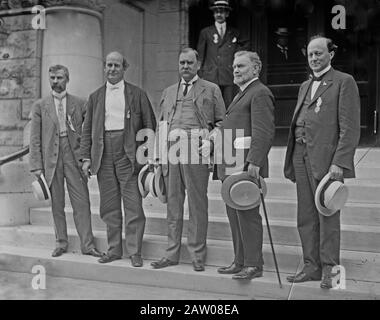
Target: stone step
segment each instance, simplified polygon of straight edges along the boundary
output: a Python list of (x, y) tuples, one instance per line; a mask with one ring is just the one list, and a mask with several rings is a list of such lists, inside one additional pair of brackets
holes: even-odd
[[(380, 226), (366, 225), (341, 225), (341, 248), (347, 250), (374, 252), (380, 252)], [(296, 221), (276, 220), (270, 218), (270, 227), (274, 244), (296, 246), (300, 245), (299, 237), (296, 225)], [(231, 240), (231, 234), (229, 224), (227, 217), (209, 216), (208, 238), (216, 240)], [(147, 218), (145, 230), (145, 234), (160, 235), (166, 235), (167, 230), (166, 215), (162, 212), (148, 212), (146, 214)], [(39, 209), (31, 209), (31, 223), (35, 225), (52, 225), (51, 213), (49, 208), (41, 208)], [(94, 209), (92, 217), (92, 222), (95, 231), (98, 229), (105, 230), (105, 226), (99, 217), (98, 210)], [(69, 207), (67, 213), (69, 226), (74, 226), (71, 209)], [(269, 243), (265, 219), (263, 219), (264, 229), (264, 243)], [(185, 216), (183, 234), (187, 234), (188, 219)]]
[(245, 296), (196, 291), (192, 291), (180, 289), (135, 285), (120, 283), (59, 277), (46, 276), (46, 288), (42, 290), (35, 290), (32, 286), (32, 282), (36, 274), (29, 270), (29, 273), (23, 273), (7, 271), (0, 271), (0, 300), (101, 300), (200, 300), (244, 300), (249, 298)]
[[(345, 182), (348, 187), (349, 193), (348, 202), (367, 203), (376, 203), (380, 205), (380, 180), (363, 180), (349, 179)], [(297, 199), (296, 190), (296, 185), (288, 180), (281, 178), (269, 178), (265, 180), (267, 185), (267, 199), (282, 199), (286, 200)], [(210, 179), (208, 189), (208, 193), (209, 197), (216, 195), (220, 196), (222, 183), (219, 181), (214, 181)], [(92, 205), (99, 205), (99, 193), (98, 189), (90, 187), (91, 201)]]
[(247, 282), (232, 280), (230, 276), (218, 274), (213, 268), (206, 268), (205, 272), (195, 273), (190, 264), (182, 264), (159, 270), (151, 270), (149, 259), (145, 261), (145, 265), (141, 268), (134, 268), (124, 260), (118, 260), (106, 265), (99, 264), (94, 258), (74, 253), (67, 253), (58, 258), (51, 258), (51, 250), (40, 248), (0, 246), (0, 270), (22, 273), (30, 273), (34, 265), (44, 266), (47, 276), (54, 277), (87, 280), (109, 283), (127, 284), (137, 286), (146, 286), (160, 288), (171, 288), (177, 290), (186, 290), (192, 292), (208, 292), (218, 294), (225, 294), (253, 299), (259, 298), (280, 299), (330, 299), (334, 300), (341, 299), (380, 299), (380, 282), (372, 281), (351, 280), (348, 276), (345, 289), (333, 290), (323, 290), (319, 288), (319, 281), (299, 284), (289, 284), (285, 279), (289, 273), (281, 273), (283, 284), (282, 290), (278, 285), (277, 276), (274, 272), (264, 271), (264, 276)]

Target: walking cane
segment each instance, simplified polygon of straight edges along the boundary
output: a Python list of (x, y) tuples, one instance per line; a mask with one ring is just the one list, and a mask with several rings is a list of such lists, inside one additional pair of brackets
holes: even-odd
[(269, 222), (268, 218), (265, 204), (264, 200), (264, 196), (261, 184), (260, 178), (256, 180), (258, 180), (258, 185), (260, 192), (261, 200), (263, 207), (265, 217), (270, 241), (271, 247), (273, 254), (276, 270), (280, 288), (282, 289), (282, 285), (280, 275), (276, 257), (270, 229)]

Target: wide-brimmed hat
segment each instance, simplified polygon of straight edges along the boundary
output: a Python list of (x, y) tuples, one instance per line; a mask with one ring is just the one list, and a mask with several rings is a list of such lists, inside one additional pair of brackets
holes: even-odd
[[(221, 194), (224, 201), (229, 207), (239, 210), (247, 210), (252, 209), (260, 205), (261, 197), (257, 179), (251, 176), (246, 172), (239, 172), (229, 176), (223, 181), (221, 190)], [(264, 179), (260, 176), (260, 181), (263, 192), (265, 198), (267, 191), (267, 187)]]
[(154, 176), (154, 173), (149, 170), (150, 168), (148, 164), (147, 163), (140, 171), (138, 177), (138, 187), (141, 195), (144, 199), (147, 196), (150, 190), (150, 183)]
[(315, 204), (317, 209), (322, 215), (326, 216), (330, 216), (334, 214), (343, 208), (348, 198), (348, 188), (343, 182), (335, 180), (331, 180), (331, 173), (327, 173), (323, 178), (318, 185), (315, 194)]
[(36, 199), (40, 201), (44, 201), (52, 199), (51, 198), (51, 194), (47, 183), (43, 174), (41, 174), (38, 178), (38, 179), (33, 182), (32, 183), (32, 187), (33, 193)]
[(288, 28), (284, 27), (280, 27), (274, 32), (278, 35), (283, 36), (289, 36), (290, 34), (288, 30)]
[(216, 0), (212, 6), (210, 6), (211, 11), (212, 10), (219, 9), (223, 9), (231, 11), (232, 9), (229, 4), (229, 1), (227, 0)]
[(162, 168), (161, 166), (157, 166), (159, 167), (155, 170), (154, 183), (154, 189), (155, 191), (157, 196), (162, 203), (167, 203), (167, 190), (165, 182), (165, 179), (163, 175)]

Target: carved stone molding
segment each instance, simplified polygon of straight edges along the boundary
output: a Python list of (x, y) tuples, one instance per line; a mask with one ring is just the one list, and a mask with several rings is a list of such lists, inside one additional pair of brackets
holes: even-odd
[(106, 5), (105, 5), (103, 0), (0, 0), (0, 11), (3, 10), (18, 9), (32, 7), (36, 5), (41, 5), (45, 7), (63, 6), (67, 5), (81, 7), (91, 9), (96, 11), (101, 12), (105, 9)]

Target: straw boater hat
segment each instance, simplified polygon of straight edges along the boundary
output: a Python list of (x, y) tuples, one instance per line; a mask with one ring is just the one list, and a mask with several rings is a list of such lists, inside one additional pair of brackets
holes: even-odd
[(32, 187), (33, 193), (36, 199), (40, 201), (50, 200), (51, 198), (50, 190), (43, 174), (41, 174), (36, 181), (32, 182)]
[(212, 6), (210, 6), (211, 11), (212, 10), (219, 9), (223, 9), (231, 11), (232, 9), (229, 4), (229, 1), (227, 0), (216, 0)]
[(325, 216), (330, 216), (334, 214), (343, 208), (348, 198), (348, 188), (343, 182), (330, 179), (331, 175), (330, 173), (327, 173), (320, 182), (316, 190), (315, 195), (315, 203), (316, 207), (321, 214)]
[[(260, 205), (261, 198), (257, 180), (246, 172), (238, 172), (226, 178), (223, 182), (221, 190), (221, 194), (224, 201), (229, 207), (239, 210), (248, 210), (256, 207)], [(263, 178), (260, 176), (260, 181), (263, 192), (264, 197), (266, 196), (267, 190), (266, 184)]]
[(149, 166), (147, 163), (140, 171), (138, 177), (138, 187), (141, 195), (144, 199), (147, 196), (150, 190), (151, 179), (153, 181), (154, 173), (149, 170)]
[(162, 203), (167, 203), (167, 195), (165, 182), (161, 166), (160, 166), (155, 170), (154, 183), (155, 191), (157, 196)]

